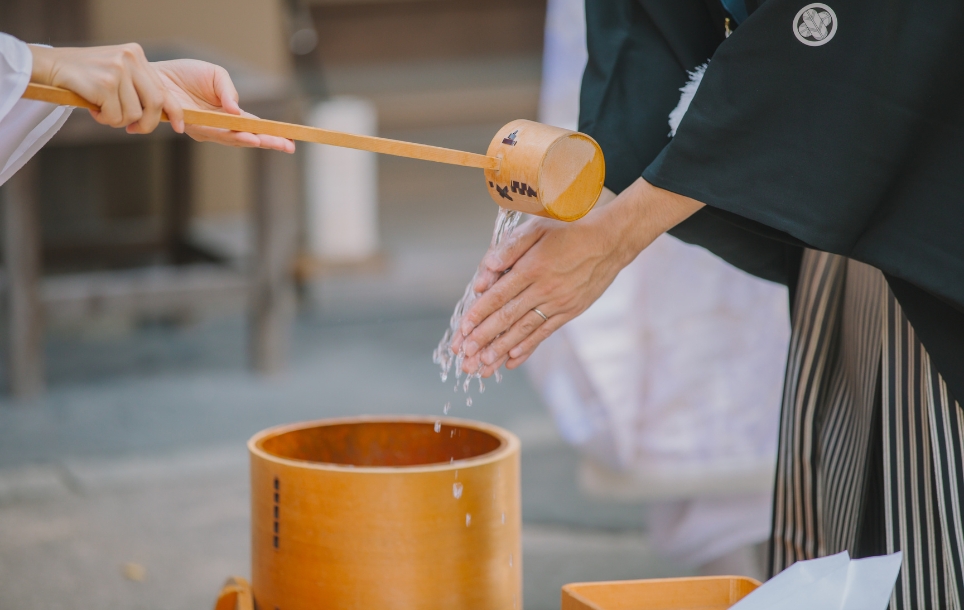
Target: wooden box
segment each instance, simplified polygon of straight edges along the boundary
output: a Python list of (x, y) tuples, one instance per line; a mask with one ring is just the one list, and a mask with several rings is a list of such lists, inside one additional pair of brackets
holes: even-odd
[(699, 577), (579, 583), (566, 584), (562, 589), (562, 610), (723, 610), (729, 608), (760, 585), (755, 579), (733, 576)]

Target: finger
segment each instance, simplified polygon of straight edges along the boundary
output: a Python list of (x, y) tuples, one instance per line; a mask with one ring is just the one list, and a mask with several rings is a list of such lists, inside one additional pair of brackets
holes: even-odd
[(175, 132), (180, 133), (184, 133), (185, 129), (183, 108), (180, 102), (174, 94), (169, 90), (164, 81), (153, 67), (151, 69), (163, 93), (163, 98), (162, 107), (167, 116), (170, 123)]
[(165, 75), (163, 75), (155, 63), (148, 62), (146, 56), (142, 56), (141, 62), (145, 71), (150, 77), (156, 87), (161, 94), (160, 108), (167, 115), (167, 119), (176, 133), (183, 133), (185, 127), (183, 117), (183, 107), (170, 87), (171, 79)]
[(523, 273), (509, 273), (500, 278), (492, 288), (481, 296), (463, 316), (460, 325), (461, 333), (465, 335), (464, 350), (467, 355), (474, 355), (479, 348), (487, 345), (500, 333), (506, 330), (533, 305), (527, 305), (528, 301), (519, 298), (530, 287), (531, 281)]
[[(186, 133), (197, 141), (208, 142), (213, 142), (224, 145), (240, 147), (261, 148), (291, 153), (296, 149), (293, 142), (283, 138), (207, 127), (188, 125), (185, 129)], [(254, 116), (244, 113), (248, 116)]]
[(185, 128), (183, 109), (179, 101), (169, 92), (165, 91), (162, 106), (174, 131), (178, 133), (185, 133)]
[(114, 127), (121, 126), (123, 118), (121, 101), (116, 91), (111, 91), (111, 94), (105, 96), (99, 110), (90, 110), (90, 114), (98, 123)]
[[(480, 351), (480, 348), (486, 348), (502, 336), (509, 333), (516, 324), (528, 316), (532, 311), (533, 305), (538, 301), (534, 291), (531, 287), (517, 297), (511, 300), (499, 310), (488, 317), (466, 338), (464, 352), (468, 355), (473, 355)], [(488, 364), (496, 360), (498, 355), (485, 362)], [(506, 350), (516, 344), (512, 343)]]
[(143, 115), (143, 111), (137, 91), (129, 74), (125, 74), (119, 84), (118, 91), (118, 96), (120, 100), (122, 117), (120, 123), (112, 126), (119, 127), (126, 127), (139, 121)]
[(484, 365), (490, 366), (508, 356), (509, 350), (520, 344), (525, 339), (541, 326), (548, 322), (532, 309), (514, 323), (510, 329), (493, 340), (480, 354), (480, 358)]
[(513, 359), (509, 359), (504, 366), (509, 370), (513, 370), (517, 368), (527, 361), (533, 352), (529, 352), (518, 358)]
[(207, 141), (230, 146), (254, 148), (261, 148), (271, 150), (277, 150), (282, 152), (293, 153), (295, 149), (294, 143), (287, 139), (242, 132), (236, 132), (227, 130), (195, 126), (187, 126), (187, 133), (199, 141)]
[(236, 115), (242, 115), (242, 111), (239, 105), (239, 95), (228, 72), (220, 66), (216, 66), (214, 71), (213, 82), (213, 87), (221, 106), (225, 112)]
[(491, 376), (503, 365), (508, 361), (508, 356), (505, 356), (498, 362), (492, 365), (488, 365), (484, 367), (481, 373), (483, 378), (487, 378)]
[[(271, 150), (278, 150), (284, 152), (293, 153), (296, 148), (293, 141), (280, 137), (262, 134), (255, 134), (259, 141), (259, 147)], [(244, 117), (258, 119), (257, 115), (242, 111), (239, 110)], [(237, 95), (235, 91), (235, 96)]]
[(503, 275), (493, 284), (491, 288), (481, 295), (463, 316), (459, 328), (463, 335), (468, 336), (481, 322), (500, 309), (512, 299), (516, 297), (531, 285), (532, 280), (523, 273), (519, 271)]
[(476, 274), (476, 279), (473, 285), (473, 290), (478, 293), (483, 293), (485, 292), (494, 285), (504, 272), (492, 271), (484, 264), (484, 257), (482, 262), (481, 262)]
[(525, 224), (495, 247), (490, 249), (483, 260), (483, 265), (492, 272), (501, 273), (513, 266), (545, 233), (545, 224), (533, 221)]
[(200, 142), (211, 142), (231, 146), (251, 148), (256, 148), (260, 146), (260, 140), (256, 135), (245, 132), (236, 132), (228, 130), (194, 125), (185, 125), (185, 132), (194, 139)]
[(266, 135), (258, 135), (260, 143), (260, 148), (271, 150), (275, 150), (288, 153), (295, 153), (295, 143), (291, 140), (279, 137)]
[(152, 68), (145, 63), (144, 65), (138, 64), (134, 69), (131, 75), (131, 82), (134, 88), (141, 107), (142, 115), (136, 123), (128, 125), (127, 129), (128, 133), (140, 133), (144, 134), (152, 132), (158, 125), (165, 98), (164, 90), (160, 87), (158, 82), (154, 77)]
[(477, 354), (476, 356), (463, 359), (461, 367), (462, 372), (469, 374), (474, 374), (481, 371), (484, 367), (484, 365), (479, 358)]
[(506, 364), (507, 368), (514, 368), (518, 366), (528, 358), (536, 348), (540, 344), (554, 332), (572, 318), (572, 315), (562, 314), (558, 314), (551, 317), (520, 343), (508, 351), (509, 360)]
[[(564, 323), (559, 323), (556, 328), (543, 330), (544, 327), (531, 334), (520, 346), (519, 356), (515, 357), (509, 356), (509, 360), (505, 364), (505, 368), (510, 370), (518, 368), (535, 352), (537, 347), (544, 341)], [(511, 353), (516, 350), (510, 350)], [(549, 326), (547, 321), (546, 326)]]
[(465, 335), (460, 332), (455, 332), (449, 345), (449, 350), (454, 354), (458, 353), (465, 339)]

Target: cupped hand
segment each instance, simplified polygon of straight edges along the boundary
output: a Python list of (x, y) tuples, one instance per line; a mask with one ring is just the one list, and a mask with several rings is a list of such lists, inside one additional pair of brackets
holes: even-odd
[[(222, 67), (198, 60), (181, 59), (153, 63), (166, 89), (184, 108), (224, 112), (235, 115), (258, 118), (242, 110), (239, 105), (239, 95), (227, 71)], [(264, 148), (291, 153), (296, 149), (292, 141), (280, 137), (191, 125), (186, 125), (186, 133), (198, 141), (208, 141), (231, 146)]]
[(704, 204), (652, 186), (640, 178), (607, 206), (595, 210), (579, 221), (568, 223), (539, 218), (531, 220), (521, 226), (506, 240), (489, 251), (483, 260), (474, 290), (483, 294), (464, 315), (451, 347), (454, 353), (464, 348), (463, 371), (488, 377), (504, 364), (510, 370), (522, 364), (542, 341), (567, 322), (586, 310), (610, 285), (618, 273), (658, 236), (699, 209)]
[(184, 132), (181, 103), (168, 89), (160, 76), (147, 60), (141, 47), (135, 43), (121, 45), (81, 48), (55, 48), (30, 45), (33, 60), (31, 82), (61, 87), (73, 91), (100, 109), (90, 111), (94, 119), (100, 123), (114, 127), (125, 127), (129, 133), (148, 133), (154, 130), (160, 121), (162, 110), (167, 114), (175, 131)]

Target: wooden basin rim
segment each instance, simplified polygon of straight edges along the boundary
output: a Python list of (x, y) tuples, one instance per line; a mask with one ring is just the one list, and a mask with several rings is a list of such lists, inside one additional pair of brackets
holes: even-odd
[(371, 421), (365, 422), (338, 423), (287, 430), (259, 440), (257, 446), (270, 455), (284, 459), (325, 464), (360, 467), (403, 467), (426, 466), (479, 457), (503, 447), (504, 441), (496, 435), (473, 427), (443, 423), (437, 433), (432, 422)]

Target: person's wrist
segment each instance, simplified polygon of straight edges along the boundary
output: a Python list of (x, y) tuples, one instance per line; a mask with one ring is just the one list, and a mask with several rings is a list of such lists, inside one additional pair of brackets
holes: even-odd
[(46, 85), (51, 85), (53, 78), (53, 68), (57, 51), (55, 48), (30, 44), (29, 46), (32, 56), (31, 82)]
[(623, 266), (629, 263), (658, 236), (653, 227), (650, 211), (652, 203), (638, 184), (634, 183), (618, 195), (602, 212), (607, 216), (606, 223), (612, 227), (611, 239), (618, 258)]
[(605, 221), (614, 227), (612, 238), (623, 263), (628, 264), (658, 237), (705, 205), (693, 199), (653, 186), (641, 177), (625, 190), (604, 209), (603, 213), (611, 217)]

